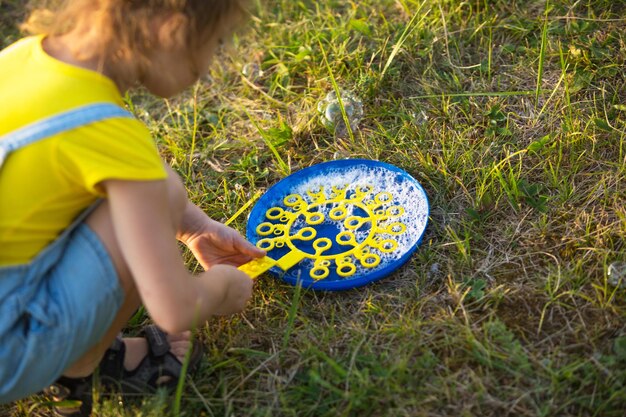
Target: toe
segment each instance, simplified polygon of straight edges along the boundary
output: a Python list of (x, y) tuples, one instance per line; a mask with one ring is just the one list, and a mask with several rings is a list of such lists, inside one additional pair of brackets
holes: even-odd
[(187, 352), (191, 346), (191, 341), (187, 339), (188, 340), (170, 341), (170, 352), (177, 357), (179, 361), (183, 362)]

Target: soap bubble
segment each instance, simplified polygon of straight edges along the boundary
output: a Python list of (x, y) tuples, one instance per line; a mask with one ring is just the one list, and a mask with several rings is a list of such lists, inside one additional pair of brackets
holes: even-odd
[[(335, 91), (330, 91), (323, 100), (318, 103), (318, 111), (322, 124), (331, 132), (338, 136), (346, 136), (348, 132), (343, 116), (339, 100)], [(361, 100), (356, 96), (349, 92), (341, 90), (340, 97), (352, 132), (357, 129), (363, 116), (363, 106)]]
[(254, 62), (252, 63), (248, 63), (244, 65), (241, 72), (249, 81), (254, 82), (262, 76), (263, 76), (263, 72), (259, 64)]
[(607, 280), (610, 285), (617, 287), (626, 288), (626, 262), (619, 261), (615, 261), (609, 265), (607, 272)]
[(428, 122), (429, 118), (425, 111), (423, 110), (419, 110), (410, 113), (413, 123), (417, 126), (422, 126), (426, 124)]

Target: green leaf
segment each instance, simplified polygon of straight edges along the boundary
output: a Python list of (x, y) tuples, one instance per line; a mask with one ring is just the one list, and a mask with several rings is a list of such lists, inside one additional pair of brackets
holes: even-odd
[(371, 36), (371, 29), (367, 22), (363, 19), (352, 19), (349, 23), (349, 27), (354, 30), (366, 36)]
[(595, 120), (594, 118), (595, 125), (601, 129), (607, 131), (612, 131), (612, 129), (610, 125), (604, 119), (596, 118)]
[(472, 278), (464, 280), (465, 285), (470, 288), (467, 294), (468, 300), (479, 300), (483, 298), (485, 294), (485, 290), (487, 286), (487, 284), (485, 280), (481, 278), (476, 279)]
[(290, 126), (284, 123), (281, 123), (280, 127), (275, 127), (268, 129), (262, 131), (264, 136), (274, 147), (279, 148), (286, 143), (291, 140), (293, 136), (293, 132)]
[(528, 151), (537, 153), (545, 147), (551, 140), (551, 135), (546, 135), (537, 141), (531, 143), (528, 147)]
[(310, 48), (306, 47), (300, 46), (298, 50), (298, 52), (294, 57), (294, 61), (298, 63), (301, 62), (310, 60), (312, 52)]
[(577, 70), (574, 75), (573, 83), (570, 86), (570, 93), (573, 94), (585, 89), (589, 88), (590, 85), (594, 78), (594, 74), (592, 72), (583, 70)]

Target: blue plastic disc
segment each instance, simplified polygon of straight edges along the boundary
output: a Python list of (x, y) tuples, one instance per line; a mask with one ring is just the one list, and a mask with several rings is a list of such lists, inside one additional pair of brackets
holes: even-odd
[(406, 262), (417, 248), (425, 231), (429, 214), (429, 202), (420, 183), (406, 172), (392, 165), (378, 161), (359, 159), (347, 159), (321, 163), (296, 172), (273, 185), (257, 202), (249, 215), (246, 235), (249, 241), (266, 250), (272, 259), (278, 260), (287, 254), (303, 258), (285, 271), (276, 265), (269, 272), (293, 285), (301, 282), (303, 287), (322, 290), (341, 290), (359, 287), (387, 276)]

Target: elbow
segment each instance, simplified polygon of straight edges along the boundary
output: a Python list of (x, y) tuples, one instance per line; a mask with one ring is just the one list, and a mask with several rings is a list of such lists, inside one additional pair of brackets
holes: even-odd
[(148, 309), (148, 311), (154, 323), (165, 332), (169, 334), (177, 334), (191, 329), (194, 323), (194, 319), (193, 314), (188, 307), (190, 305), (176, 305), (179, 303), (160, 303), (156, 308)]
[(198, 280), (192, 279), (188, 279), (186, 285), (171, 287), (165, 291), (158, 293), (153, 293), (143, 297), (142, 298), (150, 316), (155, 324), (165, 332), (171, 334), (175, 334), (190, 330), (196, 326), (202, 325), (204, 320), (208, 317), (202, 291), (197, 286)]
[(191, 326), (187, 325), (189, 323), (185, 323), (181, 320), (177, 320), (171, 317), (167, 318), (162, 318), (156, 319), (153, 317), (152, 319), (157, 326), (166, 333), (171, 334), (176, 334), (181, 333), (185, 331), (190, 330)]

